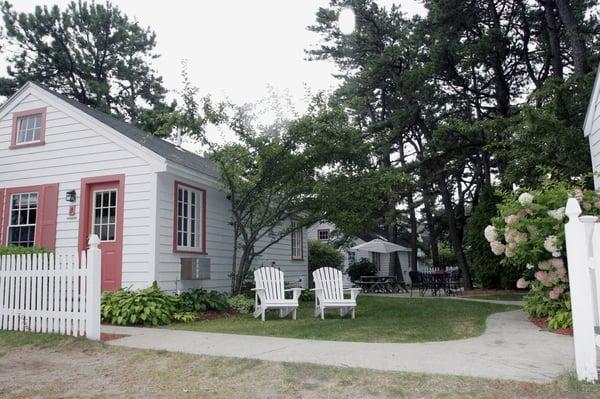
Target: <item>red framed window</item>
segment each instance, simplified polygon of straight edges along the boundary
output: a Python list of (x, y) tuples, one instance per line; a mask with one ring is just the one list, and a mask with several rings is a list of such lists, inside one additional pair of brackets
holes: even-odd
[(328, 229), (319, 229), (317, 232), (317, 236), (318, 240), (325, 241), (329, 241), (330, 237), (330, 230)]
[(0, 226), (0, 245), (29, 246), (39, 246), (51, 250), (55, 249), (58, 200), (58, 184), (49, 184), (45, 185), (0, 189), (0, 207), (3, 211)]
[(18, 192), (10, 194), (8, 201), (8, 212), (9, 216), (7, 222), (7, 245), (21, 246), (30, 247), (35, 245), (35, 239), (38, 209), (38, 192)]
[(298, 227), (298, 223), (294, 221), (291, 221), (291, 226), (292, 230), (291, 235), (291, 256), (292, 260), (303, 260), (303, 229)]
[(11, 138), (11, 149), (45, 144), (46, 116), (46, 108), (40, 108), (19, 112), (13, 113), (13, 120)]
[(173, 250), (176, 252), (191, 252), (195, 253), (206, 254), (206, 190), (179, 182), (175, 182), (174, 195), (174, 231)]

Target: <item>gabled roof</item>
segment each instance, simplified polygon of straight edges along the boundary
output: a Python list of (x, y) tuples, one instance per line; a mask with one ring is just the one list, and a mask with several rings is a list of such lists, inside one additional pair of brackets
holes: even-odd
[(136, 142), (169, 161), (207, 175), (218, 178), (218, 172), (213, 162), (199, 155), (181, 148), (160, 138), (142, 130), (131, 124), (123, 121), (113, 116), (84, 105), (77, 101), (66, 96), (56, 92), (41, 84), (36, 82), (30, 83), (40, 88), (58, 98), (118, 132), (130, 139)]
[(597, 117), (597, 113), (600, 112), (599, 105), (600, 107), (600, 65), (597, 70), (596, 77), (591, 97), (588, 106), (587, 111), (584, 122), (583, 130), (586, 137), (590, 135), (593, 131), (594, 121)]

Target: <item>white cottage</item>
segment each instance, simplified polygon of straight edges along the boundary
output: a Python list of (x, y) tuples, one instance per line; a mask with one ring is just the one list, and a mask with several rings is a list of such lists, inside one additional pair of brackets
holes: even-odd
[[(102, 290), (112, 290), (122, 287), (142, 288), (156, 280), (163, 289), (170, 291), (195, 287), (219, 290), (229, 290), (233, 243), (233, 234), (230, 224), (230, 203), (218, 188), (218, 175), (213, 164), (206, 159), (145, 132), (111, 116), (90, 108), (37, 84), (30, 82), (25, 85), (0, 108), (0, 245), (40, 246), (59, 252), (85, 249), (88, 235), (93, 232), (100, 236), (102, 253)], [(290, 282), (300, 282), (303, 286), (307, 279), (307, 251), (304, 231), (299, 231), (269, 248), (258, 263), (270, 264), (275, 261)]]
[(590, 148), (591, 157), (594, 174), (594, 184), (596, 189), (600, 189), (600, 66), (598, 69), (592, 94), (588, 107), (583, 129), (585, 137), (588, 137)]

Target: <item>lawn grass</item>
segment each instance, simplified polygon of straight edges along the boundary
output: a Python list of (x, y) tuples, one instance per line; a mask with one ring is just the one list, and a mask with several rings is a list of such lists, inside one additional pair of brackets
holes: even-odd
[(0, 347), (5, 349), (27, 345), (38, 347), (44, 347), (51, 346), (64, 341), (65, 337), (58, 334), (37, 334), (25, 332), (5, 331), (0, 330)]
[(55, 337), (48, 341), (39, 334), (0, 333), (0, 351), (5, 351), (5, 355), (0, 357), (0, 397), (33, 397), (56, 398), (105, 397), (145, 398), (154, 397), (185, 398), (365, 398), (542, 398), (546, 399), (573, 398), (600, 398), (600, 386), (578, 382), (572, 374), (566, 374), (550, 384), (544, 384), (444, 375), (379, 371), (363, 369), (202, 356), (180, 353), (133, 349), (100, 344), (85, 340)]
[(355, 321), (348, 317), (340, 318), (338, 311), (334, 310), (327, 313), (325, 321), (313, 317), (314, 306), (312, 302), (302, 303), (298, 311), (298, 320), (292, 320), (290, 316), (280, 320), (276, 311), (270, 311), (265, 322), (248, 315), (237, 315), (185, 324), (174, 324), (169, 328), (198, 331), (325, 340), (365, 342), (418, 342), (441, 341), (471, 337), (481, 335), (485, 329), (485, 322), (488, 316), (494, 313), (516, 309), (514, 306), (446, 299), (393, 298), (389, 297), (359, 296)]

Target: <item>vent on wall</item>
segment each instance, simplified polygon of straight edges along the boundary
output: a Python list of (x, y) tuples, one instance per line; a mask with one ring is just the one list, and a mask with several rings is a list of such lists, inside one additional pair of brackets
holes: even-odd
[(210, 280), (210, 258), (181, 258), (181, 280)]

